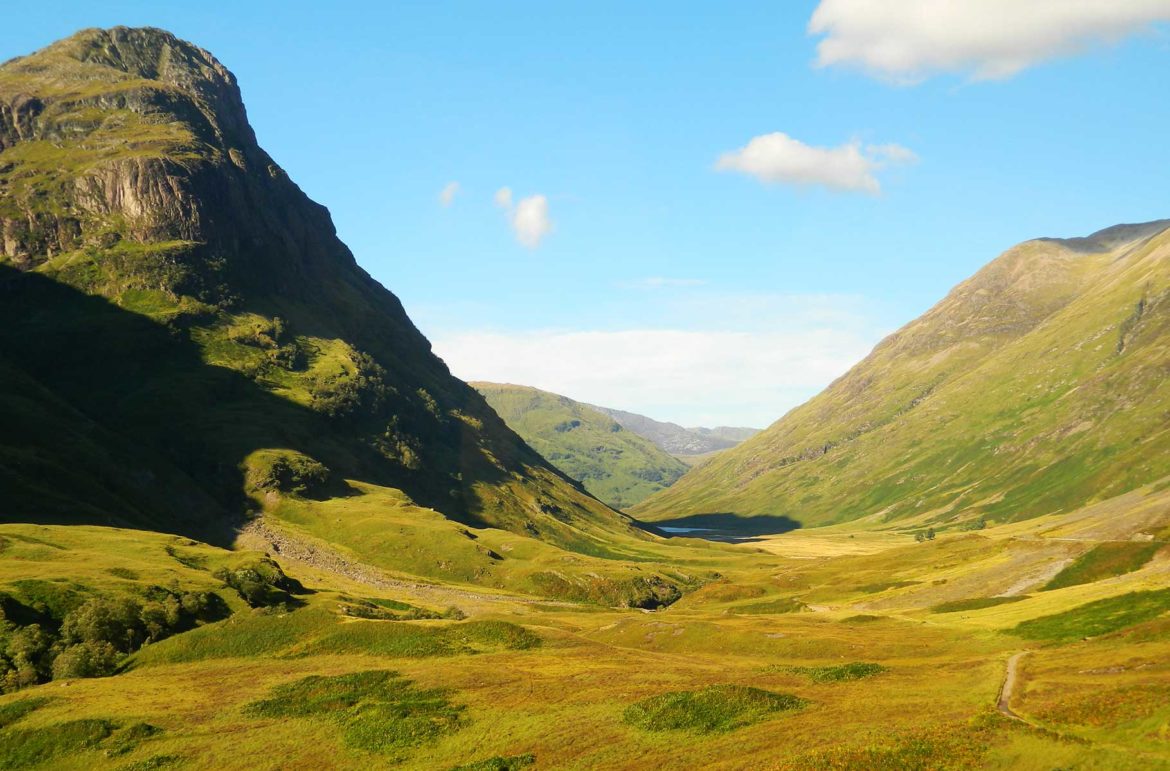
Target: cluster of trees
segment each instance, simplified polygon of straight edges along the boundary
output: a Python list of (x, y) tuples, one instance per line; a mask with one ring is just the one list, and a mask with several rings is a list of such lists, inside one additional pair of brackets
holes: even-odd
[(176, 588), (150, 587), (142, 600), (134, 597), (92, 597), (65, 613), (62, 619), (54, 618), (45, 607), (27, 606), (8, 596), (0, 605), (0, 692), (8, 692), (53, 679), (102, 676), (114, 673), (126, 656), (145, 645), (193, 627), (199, 623), (223, 618), (230, 612), (224, 600), (212, 592), (181, 592)]
[(934, 540), (936, 536), (934, 528), (930, 527), (924, 532), (920, 531), (915, 534), (915, 540), (920, 543), (930, 540)]
[[(176, 583), (169, 588), (149, 586), (138, 595), (93, 595), (80, 602), (66, 602), (31, 600), (26, 603), (0, 592), (0, 694), (52, 680), (113, 675), (129, 655), (141, 647), (202, 624), (226, 618), (232, 612), (222, 597), (213, 591), (182, 591)], [(254, 608), (295, 604), (292, 592), (305, 592), (303, 585), (285, 575), (277, 563), (265, 557), (241, 566), (221, 569), (212, 574)]]

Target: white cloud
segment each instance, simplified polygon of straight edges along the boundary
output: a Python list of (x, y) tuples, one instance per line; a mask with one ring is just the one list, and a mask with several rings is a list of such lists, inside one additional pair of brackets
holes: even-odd
[(547, 196), (536, 194), (522, 198), (514, 203), (511, 189), (503, 186), (494, 195), (495, 204), (504, 209), (510, 224), (519, 242), (529, 248), (536, 248), (547, 234), (551, 232), (553, 225), (550, 215)]
[[(735, 425), (766, 426), (829, 384), (871, 350), (883, 331), (856, 310), (857, 298), (826, 296), (731, 295), (711, 293), (676, 305), (676, 315), (700, 319), (706, 329), (680, 325), (665, 329), (473, 331), (465, 330), (430, 334), (435, 350), (459, 378), (530, 385), (591, 403), (627, 410), (687, 425)], [(740, 305), (744, 313), (726, 313)]]
[(634, 280), (618, 282), (617, 286), (622, 289), (653, 290), (671, 288), (686, 288), (703, 286), (707, 282), (697, 279), (679, 278), (656, 276), (652, 276)]
[(530, 248), (535, 248), (540, 242), (552, 229), (552, 223), (549, 217), (547, 198), (543, 195), (538, 194), (521, 199), (517, 204), (511, 218), (513, 227), (520, 243)]
[(917, 158), (909, 149), (893, 144), (863, 147), (857, 140), (834, 148), (809, 146), (778, 131), (753, 138), (743, 148), (719, 156), (715, 168), (722, 171), (736, 171), (748, 174), (764, 182), (800, 185), (820, 185), (834, 190), (867, 192), (873, 194), (880, 192), (880, 184), (875, 173), (885, 166), (911, 162)]
[(460, 192), (461, 186), (458, 181), (453, 181), (444, 186), (439, 195), (439, 201), (443, 207), (449, 207), (453, 202), (455, 197)]
[(977, 80), (1006, 78), (1047, 59), (1075, 54), (1148, 30), (1153, 23), (1170, 20), (1170, 0), (822, 0), (810, 19), (809, 34), (823, 36), (817, 47), (817, 66), (849, 66), (893, 82), (912, 83), (941, 72), (962, 72)]

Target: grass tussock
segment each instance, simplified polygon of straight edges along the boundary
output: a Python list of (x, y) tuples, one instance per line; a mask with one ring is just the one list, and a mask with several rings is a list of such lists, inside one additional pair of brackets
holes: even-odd
[(734, 608), (733, 613), (755, 615), (796, 613), (805, 611), (809, 608), (806, 604), (795, 598), (786, 597), (763, 602), (750, 604)]
[(8, 727), (45, 704), (50, 700), (45, 697), (26, 698), (0, 705), (0, 729)]
[(523, 627), (509, 622), (484, 620), (442, 626), (398, 624), (389, 624), (374, 622), (344, 624), (308, 646), (303, 652), (310, 655), (354, 653), (407, 658), (421, 658), (479, 653), (503, 650), (530, 650), (542, 644), (539, 636)]
[(341, 728), (346, 744), (359, 749), (383, 754), (400, 755), (405, 751), (434, 740), (461, 727), (463, 708), (449, 702), (449, 692), (441, 689), (421, 689), (392, 671), (366, 671), (333, 677), (312, 676), (274, 688), (269, 698), (249, 705), (244, 711), (248, 716), (258, 718), (323, 718), (336, 722)]
[(535, 765), (536, 760), (535, 755), (529, 753), (513, 756), (497, 756), (453, 767), (450, 771), (515, 771)]
[(887, 671), (886, 667), (875, 663), (859, 662), (852, 662), (844, 664), (814, 667), (802, 666), (774, 666), (767, 668), (769, 672), (794, 674), (806, 677), (815, 683), (831, 683), (858, 680), (874, 676)]
[(772, 692), (752, 687), (733, 685), (715, 685), (698, 690), (666, 693), (643, 700), (627, 708), (622, 718), (626, 723), (648, 731), (684, 730), (704, 734), (726, 732), (762, 721), (775, 713), (799, 709), (808, 704), (805, 700), (790, 694)]
[(7, 730), (0, 734), (0, 768), (23, 768), (43, 764), (55, 758), (97, 748), (115, 732), (115, 724), (105, 719), (83, 719), (32, 729), (21, 729)]

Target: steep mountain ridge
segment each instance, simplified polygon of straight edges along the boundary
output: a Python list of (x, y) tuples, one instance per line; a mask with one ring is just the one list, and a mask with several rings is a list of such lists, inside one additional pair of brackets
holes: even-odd
[(501, 527), (579, 550), (617, 536), (644, 537), (628, 520), (588, 496), (526, 446), (470, 387), (452, 377), (392, 295), (361, 269), (337, 237), (327, 210), (307, 198), (256, 142), (234, 77), (212, 55), (161, 30), (117, 28), (84, 32), (0, 66), (0, 349), (0, 474), (7, 487), (0, 518), (7, 521), (78, 521), (141, 526), (206, 535), (239, 520), (246, 507), (266, 506), (273, 496), (349, 494), (343, 479), (356, 479), (404, 491), (411, 500), (466, 523)]
[(1170, 394), (1163, 385), (1170, 292), (1170, 221), (1107, 228), (1081, 240), (1040, 239), (1015, 246), (960, 285), (931, 310), (881, 342), (869, 356), (821, 393), (742, 445), (719, 456), (635, 509), (635, 515), (653, 520), (715, 514), (788, 517), (807, 526), (874, 516), (873, 523), (911, 519), (940, 526), (959, 526), (978, 517), (1011, 520), (1055, 512), (1113, 495), (1170, 474), (1170, 440), (1163, 421)]
[(672, 484), (688, 470), (686, 465), (600, 411), (566, 397), (526, 386), (473, 382), (472, 386), (483, 394), (492, 408), (532, 447), (568, 476), (581, 482), (587, 491), (616, 509), (625, 508)]

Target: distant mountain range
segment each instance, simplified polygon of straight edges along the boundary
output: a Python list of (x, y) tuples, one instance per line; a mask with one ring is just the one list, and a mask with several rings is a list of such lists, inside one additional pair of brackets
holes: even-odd
[(612, 418), (625, 428), (649, 440), (666, 452), (677, 457), (704, 455), (733, 447), (758, 433), (760, 429), (724, 426), (712, 428), (697, 427), (689, 428), (674, 423), (658, 421), (635, 413), (594, 405), (588, 405)]
[(1170, 220), (1107, 228), (1085, 238), (1032, 240), (1014, 247), (962, 283), (932, 309), (880, 343), (869, 356), (817, 396), (743, 444), (721, 454), (632, 510), (640, 519), (659, 520), (707, 516), (787, 518), (806, 527), (871, 517), (875, 523), (903, 520), (940, 527), (987, 521), (1011, 521), (1068, 511), (1166, 478), (1170, 467)]

